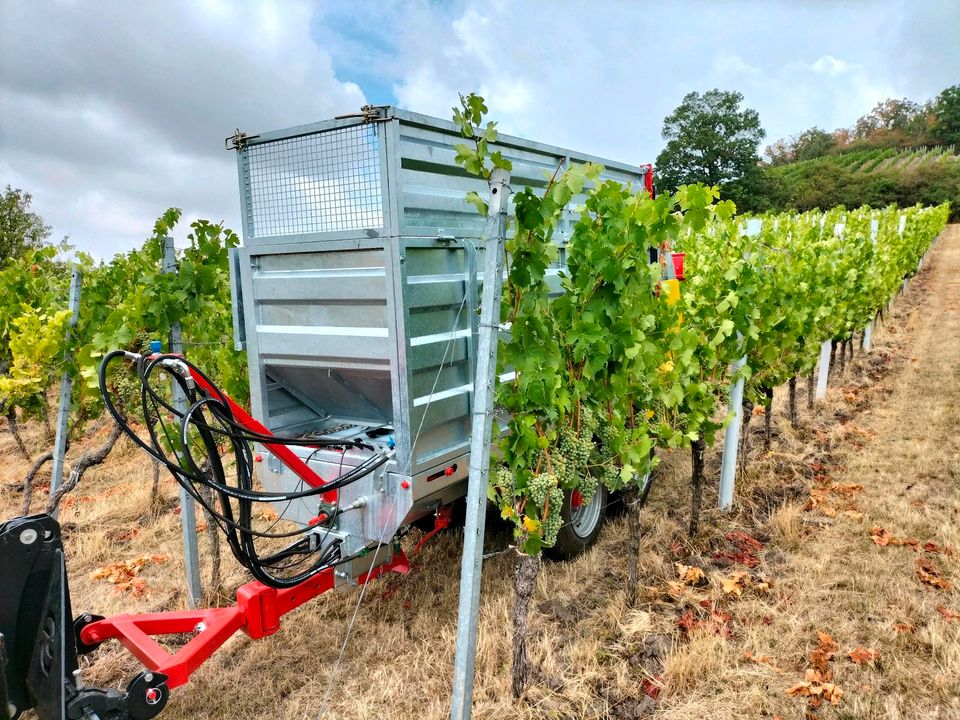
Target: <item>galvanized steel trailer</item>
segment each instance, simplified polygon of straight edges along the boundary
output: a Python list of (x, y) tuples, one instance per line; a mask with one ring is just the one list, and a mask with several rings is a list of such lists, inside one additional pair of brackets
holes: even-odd
[[(309, 534), (303, 552), (324, 562), (307, 579), (253, 581), (239, 588), (235, 606), (102, 617), (84, 613), (73, 619), (59, 524), (46, 514), (0, 522), (0, 575), (6, 583), (0, 595), (0, 719), (17, 718), (30, 707), (41, 720), (88, 719), (150, 720), (164, 708), (171, 690), (188, 682), (191, 674), (238, 630), (257, 640), (277, 632), (284, 614), (334, 587), (367, 582), (387, 571), (406, 572), (406, 557), (391, 541), (403, 526), (436, 512), (438, 529), (450, 503), (466, 494), (482, 277), (484, 220), (464, 198), (470, 190), (486, 197), (487, 185), (455, 164), (455, 145), (467, 141), (452, 123), (389, 107), (366, 107), (356, 115), (259, 135), (237, 133), (227, 140), (237, 151), (245, 244), (231, 253), (235, 345), (248, 353), (253, 416), (220, 392), (204, 374), (181, 356), (114, 351), (111, 355), (166, 368), (196, 397), (191, 410), (180, 414), (183, 435), (196, 408), (219, 406), (234, 430), (249, 433), (237, 447), (237, 466), (249, 456), (265, 489), (296, 497), (274, 504), (279, 514)], [(592, 162), (605, 166), (603, 177), (652, 189), (651, 166), (635, 167), (503, 135), (494, 147), (512, 162), (511, 186), (544, 189), (552, 175), (570, 164)], [(77, 657), (114, 638), (123, 644), (144, 666), (123, 691), (84, 685)], [(578, 215), (568, 209), (555, 236), (561, 248), (549, 279), (558, 293), (566, 243)], [(173, 650), (153, 638), (172, 634), (189, 638)], [(173, 474), (186, 487), (180, 455)], [(263, 441), (253, 455), (246, 437)], [(307, 498), (298, 491), (308, 486), (319, 489)]]
[[(375, 445), (395, 444), (396, 457), (373, 475), (342, 489), (340, 503), (367, 502), (363, 511), (344, 515), (334, 534), (347, 553), (390, 537), (401, 527), (464, 495), (469, 456), (470, 415), (478, 325), (477, 311), (483, 250), (479, 241), (485, 220), (464, 198), (470, 190), (486, 196), (486, 183), (455, 164), (456, 144), (467, 142), (454, 123), (391, 107), (366, 107), (360, 114), (258, 135), (236, 134), (229, 142), (237, 150), (244, 242), (232, 258), (236, 345), (248, 353), (253, 414), (276, 434), (342, 433), (344, 437), (363, 436)], [(494, 148), (512, 162), (511, 186), (543, 189), (556, 171), (576, 162), (604, 165), (603, 177), (652, 189), (650, 166), (633, 166), (501, 134)], [(362, 461), (369, 452), (291, 448), (327, 479)], [(268, 489), (293, 489), (303, 480), (265, 450), (259, 478)], [(323, 509), (303, 501), (276, 507), (287, 518), (307, 524)], [(578, 216), (572, 206), (566, 213), (555, 236), (562, 247), (552, 280), (564, 262), (564, 247)]]

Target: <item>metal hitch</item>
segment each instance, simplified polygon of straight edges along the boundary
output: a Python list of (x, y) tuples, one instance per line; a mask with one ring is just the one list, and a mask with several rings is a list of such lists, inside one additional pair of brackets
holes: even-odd
[[(40, 514), (11, 520), (0, 524), (0, 633), (0, 720), (15, 720), (31, 708), (39, 720), (150, 720), (163, 709), (170, 695), (163, 673), (141, 673), (131, 680), (125, 692), (82, 686), (78, 673), (77, 635), (95, 616), (83, 616), (73, 623), (60, 526), (51, 516)], [(81, 643), (81, 652), (89, 652), (95, 648)]]

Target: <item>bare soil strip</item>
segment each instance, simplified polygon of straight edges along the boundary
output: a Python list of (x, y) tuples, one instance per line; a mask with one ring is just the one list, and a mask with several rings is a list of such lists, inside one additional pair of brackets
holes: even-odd
[[(832, 378), (830, 396), (792, 430), (785, 418), (785, 390), (778, 390), (772, 451), (762, 452), (761, 422), (752, 422), (752, 454), (746, 476), (739, 480), (736, 513), (706, 512), (697, 539), (686, 539), (689, 462), (682, 454), (665, 457), (643, 524), (641, 603), (630, 608), (626, 595), (626, 520), (611, 519), (598, 546), (573, 563), (545, 565), (534, 604), (530, 652), (541, 674), (519, 703), (509, 693), (512, 551), (492, 557), (484, 566), (475, 718), (668, 718), (960, 718), (960, 228), (947, 229), (922, 272), (875, 333), (875, 350), (857, 355), (843, 376)], [(324, 718), (446, 718), (448, 711), (457, 601), (460, 537), (453, 531), (428, 542), (408, 576), (387, 578), (369, 587)], [(106, 614), (183, 608), (184, 604), (174, 486), (165, 478), (163, 507), (150, 509), (151, 467), (142, 454), (123, 442), (104, 466), (90, 472), (62, 510), (76, 610)], [(174, 720), (245, 717), (316, 718), (358, 593), (325, 596), (295, 612), (277, 635), (257, 643), (238, 635), (177, 692), (162, 717)], [(22, 500), (18, 485), (28, 468), (6, 433), (0, 435), (0, 518), (18, 514)], [(126, 653), (111, 642), (93, 654), (86, 682), (119, 685), (137, 669)], [(219, 603), (226, 603), (246, 576), (228, 559)], [(138, 569), (133, 581), (115, 584), (102, 571), (119, 562)], [(493, 529), (487, 537), (488, 552), (506, 547), (510, 539)], [(42, 451), (39, 427), (24, 429), (34, 455)], [(70, 449), (72, 458), (103, 438), (97, 436)], [(715, 477), (719, 456), (711, 454), (707, 470)], [(45, 494), (39, 477), (37, 509)]]

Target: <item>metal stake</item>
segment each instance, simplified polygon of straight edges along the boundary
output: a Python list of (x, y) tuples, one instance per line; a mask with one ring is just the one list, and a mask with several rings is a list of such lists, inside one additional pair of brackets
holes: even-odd
[(487, 226), (485, 260), (472, 414), (472, 426), (466, 521), (460, 583), (457, 635), (451, 711), (451, 720), (467, 720), (471, 718), (477, 635), (477, 620), (479, 601), (493, 414), (494, 388), (496, 375), (500, 304), (503, 278), (503, 259), (507, 214), (507, 187), (510, 175), (506, 170), (494, 169), (490, 183), (490, 197)]
[(872, 338), (873, 322), (871, 321), (863, 328), (862, 341), (862, 349), (868, 352), (872, 349)]
[[(742, 420), (742, 407), (744, 388), (744, 378), (740, 377), (731, 387), (728, 410), (733, 413), (733, 417), (724, 432), (724, 442), (719, 493), (718, 509), (725, 510), (732, 509), (740, 432)], [(746, 364), (746, 356), (736, 362), (733, 367), (734, 374)]]
[[(200, 573), (194, 498), (182, 487), (178, 485), (181, 515), (184, 563), (187, 586), (187, 594), (188, 606), (192, 609), (197, 608), (202, 599), (202, 589)], [(163, 273), (177, 274), (177, 265), (173, 237), (165, 237), (164, 243)], [(170, 333), (170, 352), (179, 354), (183, 353), (182, 331), (180, 323), (176, 322), (172, 325)], [(173, 380), (173, 404), (177, 411), (183, 414), (186, 410), (186, 400), (179, 386)]]
[[(62, 373), (60, 386), (59, 401), (56, 423), (55, 443), (52, 461), (52, 473), (50, 491), (52, 496), (62, 485), (72, 391), (72, 378), (66, 366)], [(80, 298), (82, 279), (80, 269), (74, 268), (72, 272), (69, 293), (69, 308), (72, 313), (66, 332), (66, 339), (68, 343), (78, 323)], [(65, 356), (65, 363), (72, 362), (72, 352), (68, 352)], [(57, 515), (56, 509), (53, 516)]]

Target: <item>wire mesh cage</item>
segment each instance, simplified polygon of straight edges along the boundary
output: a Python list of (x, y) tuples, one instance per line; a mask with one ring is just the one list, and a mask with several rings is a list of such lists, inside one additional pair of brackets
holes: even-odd
[(355, 125), (251, 146), (247, 151), (247, 168), (250, 192), (249, 203), (250, 231), (257, 236), (272, 236), (357, 230), (383, 227), (380, 144), (376, 125)]

